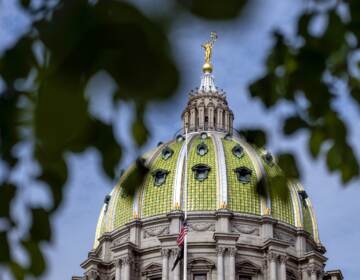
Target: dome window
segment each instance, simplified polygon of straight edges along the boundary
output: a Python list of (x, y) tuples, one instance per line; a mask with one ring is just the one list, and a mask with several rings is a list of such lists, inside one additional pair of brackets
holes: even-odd
[(207, 133), (203, 132), (200, 134), (201, 139), (205, 140), (205, 139), (209, 138), (208, 137)]
[(305, 190), (302, 190), (298, 191), (298, 193), (305, 208), (306, 207), (308, 206), (307, 203), (306, 199), (308, 198), (308, 195), (306, 191)]
[(192, 171), (194, 172), (195, 177), (198, 181), (202, 181), (206, 180), (211, 169), (210, 167), (204, 164), (198, 164), (192, 167)]
[(241, 167), (234, 169), (235, 174), (236, 173), (238, 181), (244, 183), (249, 183), (251, 179), (252, 170), (246, 167)]
[(208, 152), (208, 148), (206, 144), (202, 143), (201, 143), (197, 145), (197, 154), (201, 156), (203, 156), (207, 154)]
[(183, 142), (185, 139), (183, 135), (178, 135), (176, 138), (177, 142)]
[(166, 180), (167, 174), (168, 176), (169, 171), (161, 169), (159, 169), (152, 172), (152, 175), (154, 179), (154, 185), (156, 186), (160, 186), (164, 184)]
[(272, 166), (274, 163), (274, 158), (270, 152), (268, 152), (262, 156), (264, 161), (269, 165)]
[(169, 159), (173, 154), (174, 152), (171, 148), (167, 147), (165, 147), (162, 151), (162, 158), (165, 160)]
[(233, 147), (232, 152), (236, 157), (241, 158), (244, 154), (244, 150), (242, 146), (238, 145), (237, 145)]

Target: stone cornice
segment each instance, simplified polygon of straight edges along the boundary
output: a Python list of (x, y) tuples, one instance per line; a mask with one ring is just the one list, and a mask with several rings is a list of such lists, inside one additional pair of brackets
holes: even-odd
[(123, 250), (133, 251), (137, 252), (138, 250), (137, 246), (133, 243), (128, 241), (128, 242), (123, 243), (121, 244), (117, 244), (111, 247), (110, 249), (114, 252), (125, 251)]
[(263, 246), (262, 247), (263, 250), (277, 250), (281, 251), (287, 249), (291, 244), (288, 242), (281, 240), (270, 238), (265, 241)]

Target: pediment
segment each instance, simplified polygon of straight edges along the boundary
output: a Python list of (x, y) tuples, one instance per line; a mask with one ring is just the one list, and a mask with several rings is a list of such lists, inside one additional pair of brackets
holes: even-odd
[(157, 263), (151, 263), (146, 266), (145, 266), (142, 274), (145, 275), (150, 275), (154, 274), (161, 273), (162, 269), (162, 265)]
[(196, 258), (192, 259), (188, 262), (189, 266), (190, 267), (194, 269), (198, 268), (202, 268), (211, 269), (215, 267), (215, 263), (208, 259), (199, 257), (200, 258)]

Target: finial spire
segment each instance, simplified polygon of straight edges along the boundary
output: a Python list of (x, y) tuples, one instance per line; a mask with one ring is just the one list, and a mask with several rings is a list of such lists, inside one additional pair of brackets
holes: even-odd
[(211, 56), (212, 58), (212, 51), (214, 44), (218, 37), (216, 32), (211, 32), (210, 36), (210, 40), (209, 40), (201, 45), (203, 48), (205, 52), (205, 62), (203, 66), (203, 72), (206, 73), (211, 73), (212, 71)]

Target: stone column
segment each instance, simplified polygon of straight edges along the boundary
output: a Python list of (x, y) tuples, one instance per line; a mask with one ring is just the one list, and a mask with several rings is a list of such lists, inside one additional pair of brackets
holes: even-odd
[(198, 113), (198, 121), (199, 127), (200, 129), (204, 129), (204, 106), (199, 106)]
[(276, 263), (277, 255), (275, 253), (271, 252), (268, 253), (268, 258), (269, 276), (269, 280), (277, 280), (277, 268)]
[(214, 110), (213, 106), (209, 106), (208, 109), (209, 126), (209, 129), (214, 129)]
[(196, 110), (195, 108), (191, 108), (190, 115), (190, 131), (191, 131), (195, 130), (196, 126)]
[(122, 259), (123, 273), (124, 280), (130, 280), (131, 278), (131, 266), (133, 261), (132, 256), (127, 256)]
[(317, 280), (317, 275), (318, 271), (316, 267), (311, 267), (310, 270), (310, 279), (313, 280)]
[(286, 264), (288, 257), (284, 255), (282, 255), (279, 257), (280, 265), (280, 280), (286, 280)]
[(225, 248), (223, 247), (217, 247), (217, 279), (220, 280), (224, 280), (224, 264), (223, 255), (224, 257)]
[(121, 270), (122, 266), (122, 262), (119, 258), (119, 260), (116, 260), (115, 263), (115, 280), (122, 280), (121, 277)]
[(224, 126), (226, 131), (229, 131), (229, 113), (226, 109), (225, 113)]
[(236, 248), (229, 248), (229, 280), (235, 280), (235, 266)]
[[(180, 276), (181, 271), (180, 266), (181, 268), (180, 261), (174, 269), (172, 275), (173, 273), (173, 280), (180, 280), (181, 274)], [(179, 248), (175, 248), (173, 249), (172, 250), (172, 259), (173, 261), (172, 266), (175, 261), (179, 253), (180, 249)]]
[(162, 260), (162, 280), (168, 280), (169, 278), (169, 253), (170, 253), (169, 249), (163, 249), (161, 250)]
[(309, 280), (308, 275), (308, 270), (307, 269), (303, 269), (301, 273), (302, 273), (302, 280)]

